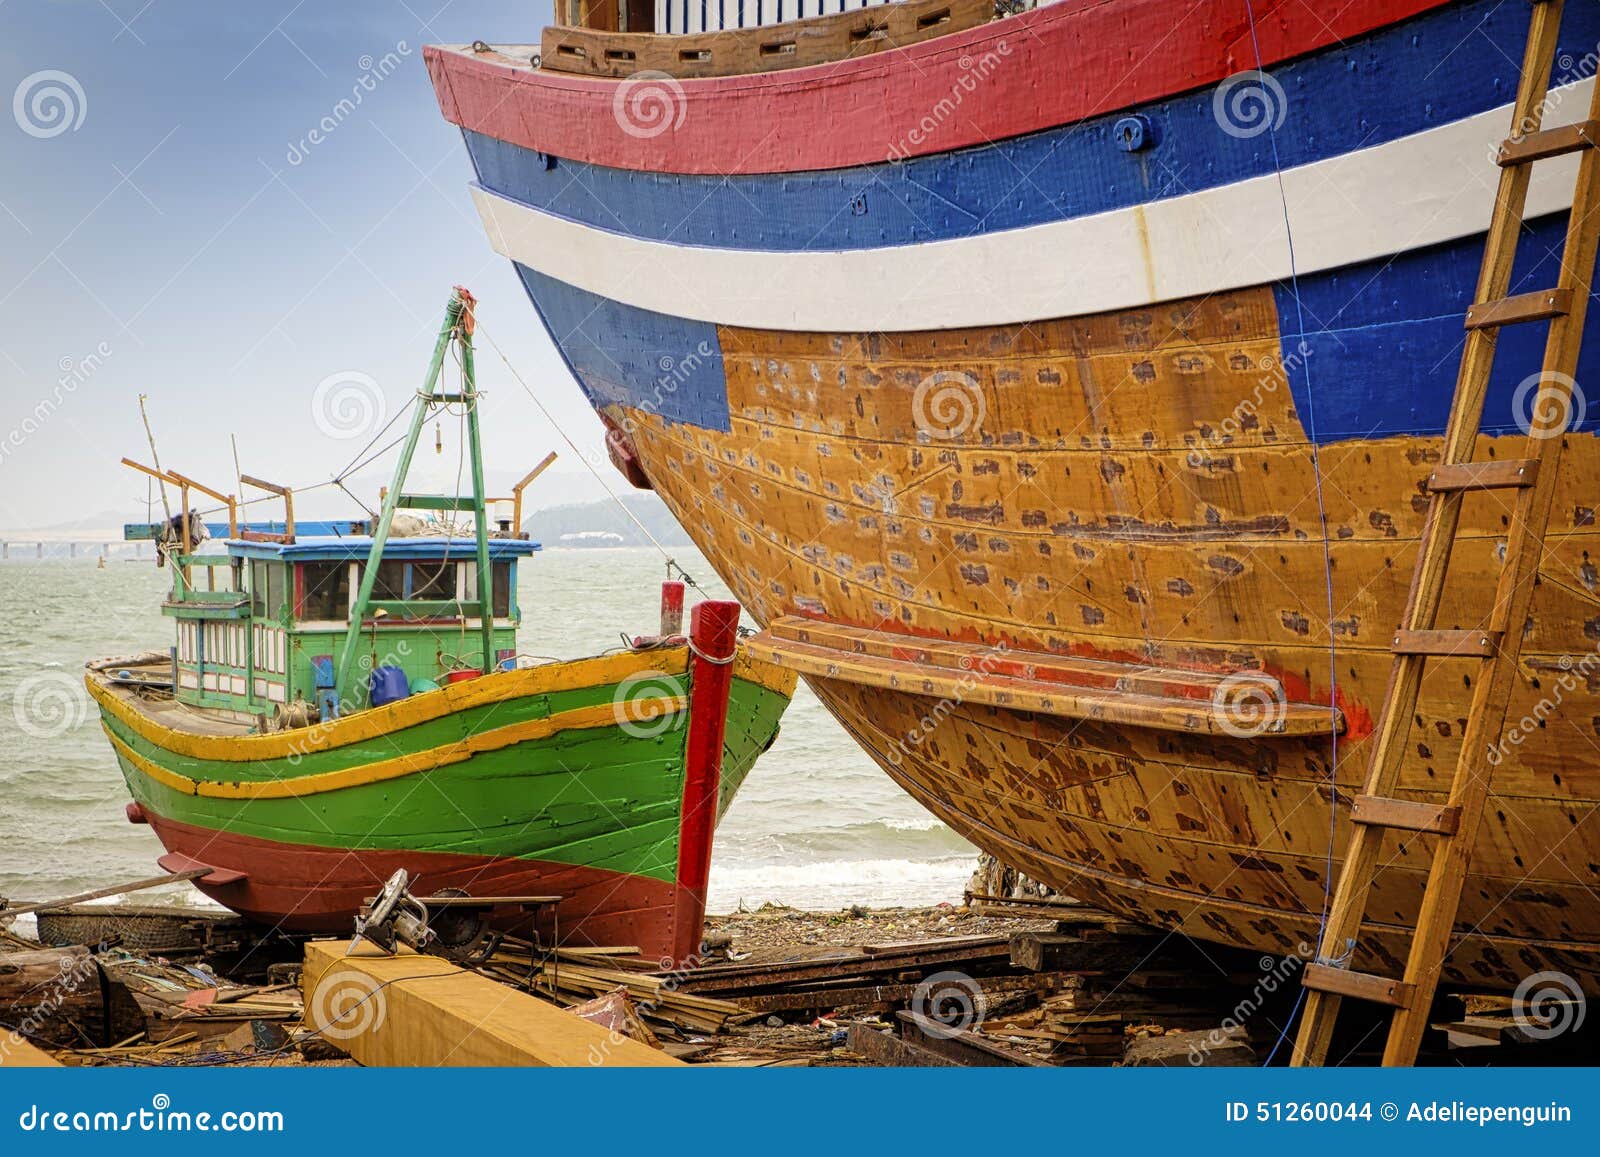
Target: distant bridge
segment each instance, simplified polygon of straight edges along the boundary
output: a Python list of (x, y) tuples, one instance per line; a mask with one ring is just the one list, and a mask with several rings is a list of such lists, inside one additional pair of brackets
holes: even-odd
[(128, 542), (123, 540), (123, 527), (112, 528), (73, 528), (65, 530), (0, 530), (0, 560), (58, 558), (69, 559), (99, 557), (154, 558), (153, 544), (146, 542)]

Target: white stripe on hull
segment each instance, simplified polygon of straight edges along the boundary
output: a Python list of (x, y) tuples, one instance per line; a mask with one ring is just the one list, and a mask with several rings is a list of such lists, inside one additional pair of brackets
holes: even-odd
[[(1125, 209), (986, 235), (888, 248), (837, 251), (779, 252), (684, 246), (633, 238), (553, 216), (475, 186), (471, 193), (497, 252), (569, 284), (642, 309), (718, 324), (792, 331), (903, 331), (1011, 324), (1128, 308), (1284, 280), (1292, 271), (1277, 177), (1269, 175)], [(1491, 155), (1510, 125), (1510, 105), (1410, 136), (1283, 172), (1298, 271), (1305, 275), (1482, 233), (1488, 225), (1499, 174)], [(1528, 201), (1529, 218), (1569, 208), (1578, 160), (1570, 156), (1537, 165)], [(1549, 127), (1582, 119), (1593, 79), (1555, 91)]]

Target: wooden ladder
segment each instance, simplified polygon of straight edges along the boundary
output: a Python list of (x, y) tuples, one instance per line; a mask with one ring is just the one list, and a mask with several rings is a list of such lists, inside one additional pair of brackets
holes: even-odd
[[(1383, 1064), (1414, 1063), (1445, 957), (1489, 789), (1491, 746), (1499, 740), (1513, 685), (1554, 495), (1600, 234), (1600, 83), (1584, 123), (1542, 131), (1564, 0), (1534, 0), (1510, 138), (1499, 149), (1500, 176), (1475, 302), (1467, 314), (1465, 344), (1440, 463), (1428, 479), (1429, 502), (1403, 624), (1393, 637), (1394, 663), (1371, 746), (1366, 782), (1350, 813), (1354, 826), (1315, 961), (1303, 971), (1307, 1000), (1292, 1059), (1295, 1065), (1325, 1064), (1342, 998), (1353, 997), (1393, 1008)], [(1457, 762), (1444, 806), (1394, 799), (1427, 662), (1438, 657), (1476, 663), (1476, 683)], [(1425, 834), (1434, 840), (1426, 885), (1401, 981), (1349, 969), (1388, 830)], [(1515, 492), (1505, 555), (1486, 629), (1444, 630), (1435, 627), (1466, 493), (1503, 490)], [(1550, 328), (1522, 459), (1472, 462), (1501, 326), (1549, 320)], [(1558, 285), (1553, 289), (1507, 297), (1534, 162), (1575, 152), (1581, 156)]]

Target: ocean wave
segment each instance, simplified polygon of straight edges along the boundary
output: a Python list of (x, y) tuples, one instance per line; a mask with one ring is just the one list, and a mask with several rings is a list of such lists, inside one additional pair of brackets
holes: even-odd
[(723, 868), (713, 865), (707, 908), (714, 912), (731, 912), (741, 904), (750, 909), (769, 902), (803, 908), (826, 909), (860, 903), (875, 907), (928, 905), (946, 901), (958, 903), (974, 866), (970, 857), (962, 856), (935, 861), (896, 859), (825, 861), (805, 864)]

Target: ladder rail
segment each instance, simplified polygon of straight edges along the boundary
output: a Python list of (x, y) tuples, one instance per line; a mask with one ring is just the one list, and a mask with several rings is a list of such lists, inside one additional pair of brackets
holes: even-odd
[[(1489, 628), (1502, 630), (1489, 657), (1490, 673), (1476, 685), (1469, 742), (1480, 744), (1503, 723), (1544, 530), (1554, 495), (1554, 472), (1560, 439), (1548, 439), (1556, 445), (1539, 447), (1541, 464), (1531, 486), (1518, 491), (1514, 547), (1509, 547)], [(1476, 790), (1458, 761), (1448, 806), (1460, 808), (1457, 833), (1439, 836), (1405, 978), (1416, 993), (1393, 1021), (1385, 1061), (1392, 1064), (1413, 1038), (1419, 1042), (1460, 897), (1459, 879), (1452, 890), (1449, 879), (1464, 872), (1488, 790)], [(1460, 526), (1464, 489), (1431, 490), (1402, 624), (1404, 632), (1432, 632), (1443, 600), (1445, 580)], [(1426, 653), (1396, 653), (1371, 744), (1363, 795), (1390, 796), (1399, 777), (1428, 661)], [(1318, 949), (1320, 961), (1339, 961), (1351, 955), (1360, 933), (1387, 828), (1362, 824), (1352, 832)], [(1532, 176), (1532, 160), (1502, 166), (1475, 297), (1478, 304), (1504, 301), (1509, 289)], [(1467, 328), (1452, 407), (1442, 446), (1442, 465), (1470, 463), (1481, 430), (1483, 409), (1497, 348), (1497, 327)], [(1541, 131), (1563, 11), (1563, 0), (1535, 0), (1513, 113), (1512, 134), (1521, 139)], [(1310, 988), (1291, 1063), (1321, 1065), (1326, 1061), (1341, 1000), (1338, 992)], [(1587, 274), (1583, 292), (1569, 313), (1555, 315), (1546, 354), (1546, 373), (1576, 359), (1587, 306)], [(1592, 190), (1597, 156), (1592, 148), (1583, 154), (1567, 253), (1573, 256), (1583, 190)], [(1525, 579), (1512, 573), (1533, 550), (1534, 565)], [(1565, 285), (1575, 268), (1564, 259), (1562, 279)], [(1600, 113), (1600, 91), (1597, 87), (1591, 119)], [(1538, 533), (1532, 535), (1529, 515), (1536, 516)], [(1462, 760), (1472, 751), (1463, 741)], [(1479, 762), (1487, 747), (1468, 766)]]
[[(1460, 836), (1437, 840), (1404, 981), (1415, 986), (1419, 998), (1394, 1014), (1383, 1063), (1407, 1064), (1415, 1057), (1425, 1031), (1431, 997), (1448, 950), (1476, 835), (1488, 800), (1491, 770), (1486, 756), (1503, 726), (1519, 671), (1521, 643), (1542, 558), (1555, 495), (1556, 476), (1563, 448), (1564, 431), (1533, 425), (1528, 439), (1535, 444), (1541, 482), (1525, 492), (1523, 518), (1515, 520), (1496, 594), (1496, 612), (1507, 625), (1486, 678), (1479, 679), (1463, 737), (1459, 764), (1447, 805), (1460, 809)], [(1544, 403), (1553, 401), (1564, 422), (1572, 415), (1572, 375), (1580, 354), (1596, 259), (1600, 254), (1600, 224), (1585, 222), (1580, 216), (1600, 205), (1600, 154), (1591, 148), (1582, 155), (1562, 264), (1562, 282), (1575, 281), (1571, 312), (1552, 321), (1541, 371), (1541, 383), (1531, 409), (1534, 423), (1540, 421)], [(1591, 116), (1600, 112), (1600, 88), (1596, 88)]]

